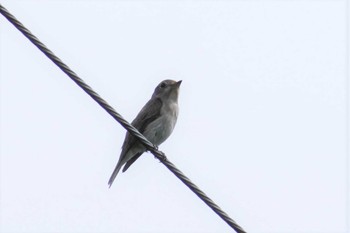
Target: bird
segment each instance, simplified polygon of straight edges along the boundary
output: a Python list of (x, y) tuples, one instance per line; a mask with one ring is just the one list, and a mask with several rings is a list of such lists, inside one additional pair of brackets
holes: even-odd
[[(178, 81), (170, 80), (169, 79), (161, 82), (157, 85), (151, 98), (141, 110), (131, 124), (152, 143), (157, 147), (165, 141), (171, 134), (176, 124), (179, 112), (178, 102), (179, 90), (182, 80)], [(124, 172), (147, 150), (138, 139), (133, 136), (127, 131), (122, 147), (122, 150), (116, 166), (108, 182), (109, 188), (111, 187), (117, 175), (123, 166), (122, 172)]]

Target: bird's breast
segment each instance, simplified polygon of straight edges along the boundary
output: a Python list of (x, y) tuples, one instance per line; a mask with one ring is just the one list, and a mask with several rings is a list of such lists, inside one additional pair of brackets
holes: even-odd
[(177, 119), (178, 115), (178, 107), (177, 103), (172, 103), (170, 104), (163, 104), (159, 117), (151, 123), (149, 125), (146, 129), (144, 133), (144, 136), (154, 144), (159, 145), (165, 141), (171, 134), (176, 124)]

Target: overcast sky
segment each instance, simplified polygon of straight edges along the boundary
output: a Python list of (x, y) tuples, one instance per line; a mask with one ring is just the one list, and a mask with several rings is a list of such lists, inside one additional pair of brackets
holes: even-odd
[[(349, 100), (347, 74), (347, 8), (345, 0), (249, 1), (29, 1), (1, 0), (2, 4), (121, 114), (131, 122), (151, 96), (156, 85), (164, 79), (183, 80), (179, 97), (180, 115), (173, 134), (160, 148), (177, 167), (181, 170), (239, 224), (248, 232), (267, 233), (309, 233), (350, 232), (349, 201), (349, 176), (347, 105)], [(124, 129), (35, 47), (4, 18), (0, 15), (1, 133), (0, 231), (4, 233), (89, 232), (232, 232), (231, 228), (149, 153), (145, 153), (127, 172), (118, 175), (111, 189), (106, 184), (118, 160), (125, 133)]]

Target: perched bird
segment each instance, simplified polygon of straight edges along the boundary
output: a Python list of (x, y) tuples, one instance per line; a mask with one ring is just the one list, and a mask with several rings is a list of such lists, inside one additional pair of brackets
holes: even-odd
[[(168, 138), (174, 129), (178, 115), (178, 102), (179, 88), (182, 81), (164, 80), (156, 87), (151, 98), (141, 110), (131, 124), (152, 143), (156, 146), (158, 146)], [(127, 131), (125, 138), (119, 160), (108, 182), (110, 188), (122, 166), (124, 166), (122, 171), (125, 172), (147, 149), (133, 136)]]

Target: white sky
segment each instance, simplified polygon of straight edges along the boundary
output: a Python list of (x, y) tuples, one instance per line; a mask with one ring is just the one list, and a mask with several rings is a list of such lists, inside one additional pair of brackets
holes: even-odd
[[(183, 80), (180, 96), (180, 116), (172, 136), (160, 148), (168, 158), (248, 232), (315, 232), (350, 232), (347, 199), (349, 178), (347, 152), (347, 76), (346, 1), (327, 1), (300, 0), (294, 1), (25, 1), (2, 0), (1, 3), (130, 122), (151, 96), (156, 85), (164, 79)], [(52, 232), (231, 232), (229, 227), (150, 154), (145, 154), (125, 173), (119, 174), (110, 190), (107, 182), (116, 164), (126, 131), (64, 74), (6, 20), (0, 16), (1, 45), (0, 60), (1, 82), (1, 136), (0, 229), (2, 233)]]

